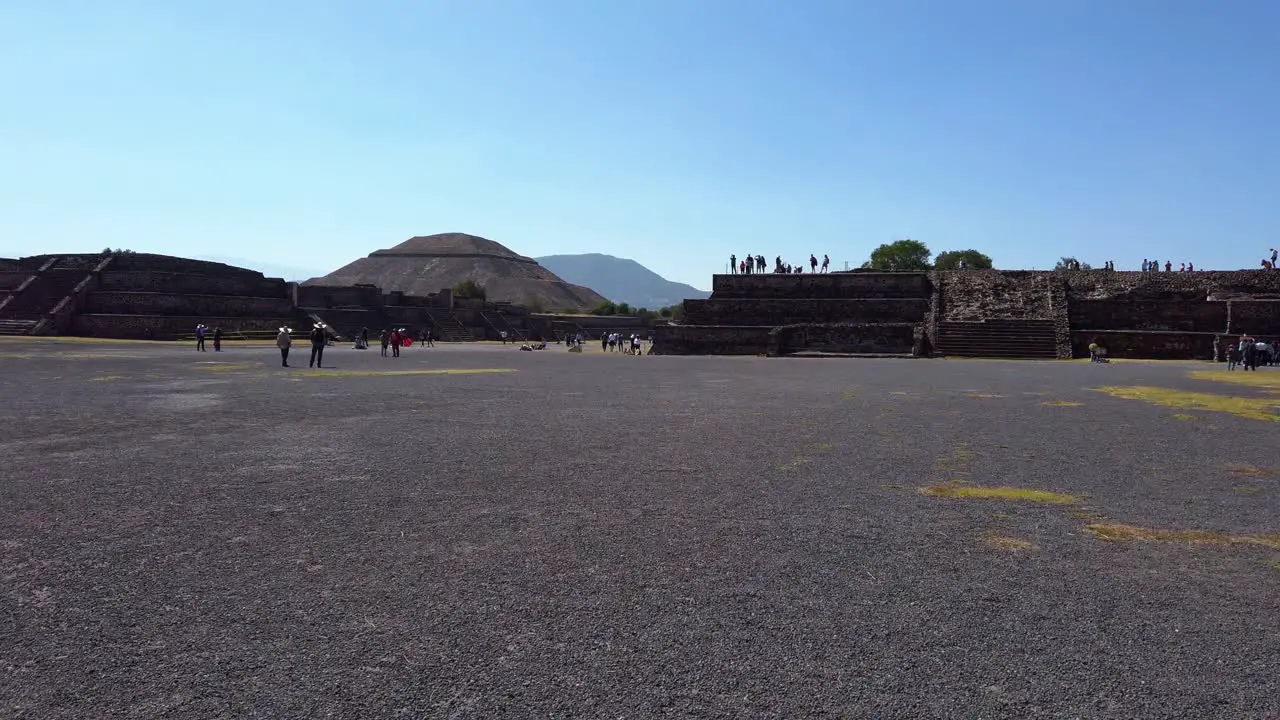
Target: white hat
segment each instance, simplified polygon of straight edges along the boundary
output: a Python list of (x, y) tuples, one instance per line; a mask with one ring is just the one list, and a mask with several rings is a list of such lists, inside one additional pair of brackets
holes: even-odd
[(292, 332), (290, 328), (286, 327), (281, 327), (280, 329), (279, 327), (279, 332), (287, 333), (291, 333)]
[(325, 323), (320, 322), (322, 323), (315, 323), (314, 328), (318, 329), (322, 329), (326, 327)]

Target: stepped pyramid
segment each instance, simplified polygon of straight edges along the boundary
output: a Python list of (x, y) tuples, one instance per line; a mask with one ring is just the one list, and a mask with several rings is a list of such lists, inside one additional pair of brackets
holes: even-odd
[(508, 302), (525, 305), (539, 305), (546, 310), (569, 309), (588, 312), (606, 299), (589, 288), (566, 282), (530, 258), (516, 254), (498, 242), (464, 233), (446, 233), (414, 237), (391, 248), (374, 252), (327, 275), (306, 281), (307, 285), (348, 286), (358, 284), (373, 284), (387, 291), (399, 291), (414, 295), (427, 295), (469, 279), (483, 285), (489, 302)]

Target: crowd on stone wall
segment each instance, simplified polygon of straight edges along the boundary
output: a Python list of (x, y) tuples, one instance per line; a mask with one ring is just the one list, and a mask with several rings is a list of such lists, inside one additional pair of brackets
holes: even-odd
[[(747, 255), (740, 259), (734, 253), (729, 257), (730, 274), (765, 274), (768, 266), (766, 258), (762, 255)], [(780, 255), (775, 258), (774, 266), (772, 272), (776, 274), (800, 274), (804, 272), (804, 263), (793, 264), (784, 262)], [(830, 264), (829, 256), (824, 254), (820, 262), (815, 254), (811, 254), (808, 263), (811, 274), (825, 273), (829, 272)]]

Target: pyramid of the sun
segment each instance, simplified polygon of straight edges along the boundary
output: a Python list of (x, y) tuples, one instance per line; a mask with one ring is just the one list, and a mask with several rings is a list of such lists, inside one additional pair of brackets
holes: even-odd
[(587, 311), (604, 302), (605, 298), (589, 288), (566, 282), (530, 258), (518, 255), (496, 241), (462, 233), (446, 233), (414, 237), (391, 248), (374, 252), (327, 275), (309, 280), (303, 284), (339, 286), (362, 284), (376, 285), (386, 291), (399, 291), (413, 295), (427, 295), (472, 279), (484, 287), (488, 301), (540, 306), (548, 310), (567, 309)]

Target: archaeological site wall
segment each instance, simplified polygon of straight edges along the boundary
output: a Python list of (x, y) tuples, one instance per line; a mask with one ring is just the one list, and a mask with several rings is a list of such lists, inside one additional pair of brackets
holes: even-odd
[[(985, 356), (1065, 358), (1086, 356), (1090, 342), (1102, 343), (1114, 357), (1212, 359), (1226, 336), (1245, 332), (1264, 337), (1280, 337), (1280, 271), (1255, 270), (1222, 272), (1154, 273), (1104, 271), (1020, 271), (968, 270), (924, 273), (843, 272), (824, 275), (718, 275), (713, 278), (713, 295), (708, 300), (686, 300), (683, 327), (659, 328), (657, 352), (676, 354), (761, 354), (787, 354), (828, 348), (830, 352), (899, 354), (909, 345), (913, 354), (963, 354)], [(854, 336), (856, 326), (864, 336), (884, 338), (869, 350)], [(778, 331), (773, 338), (800, 338), (771, 343), (762, 340), (762, 328)], [(821, 340), (821, 332), (849, 334), (847, 341)], [(909, 327), (913, 341), (904, 345)]]

